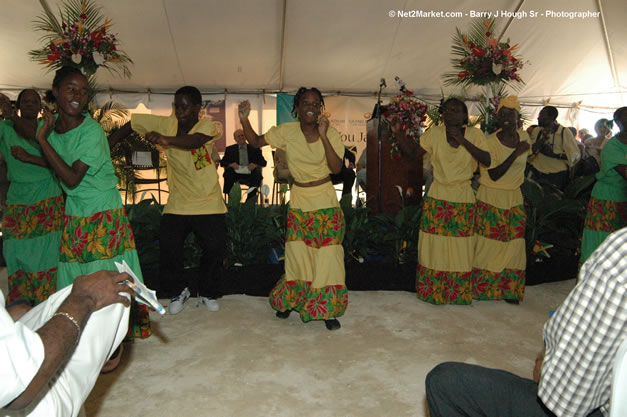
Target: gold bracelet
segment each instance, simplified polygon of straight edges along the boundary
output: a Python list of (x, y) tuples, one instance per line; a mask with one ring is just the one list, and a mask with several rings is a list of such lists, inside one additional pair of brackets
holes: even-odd
[(81, 334), (82, 332), (81, 328), (79, 324), (75, 318), (69, 314), (65, 312), (57, 312), (51, 317), (53, 318), (57, 316), (61, 316), (66, 318), (72, 322), (75, 326), (77, 330), (77, 335), (75, 345), (77, 345), (80, 339)]

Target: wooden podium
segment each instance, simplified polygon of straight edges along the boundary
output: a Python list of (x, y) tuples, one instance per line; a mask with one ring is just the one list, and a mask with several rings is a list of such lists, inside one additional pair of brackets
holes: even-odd
[[(381, 154), (379, 159), (378, 118), (375, 116), (367, 122), (367, 171), (366, 204), (373, 215), (384, 213), (395, 215), (403, 206), (403, 201), (396, 185), (401, 187), (404, 197), (404, 206), (420, 204), (422, 196), (422, 151), (416, 159), (411, 159), (403, 153), (399, 159), (392, 159), (390, 152), (392, 144), (388, 141), (389, 133), (385, 128), (381, 129)], [(381, 169), (379, 172), (379, 160), (381, 161)]]

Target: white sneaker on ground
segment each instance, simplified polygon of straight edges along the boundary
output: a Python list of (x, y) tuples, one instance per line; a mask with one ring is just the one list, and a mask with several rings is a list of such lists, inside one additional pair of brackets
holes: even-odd
[(220, 306), (217, 300), (215, 299), (204, 297), (200, 297), (201, 301), (209, 312), (216, 312), (220, 310)]
[(179, 313), (183, 310), (183, 306), (186, 301), (190, 298), (190, 290), (186, 287), (181, 293), (181, 294), (172, 298), (170, 303), (168, 307), (168, 312), (173, 315)]

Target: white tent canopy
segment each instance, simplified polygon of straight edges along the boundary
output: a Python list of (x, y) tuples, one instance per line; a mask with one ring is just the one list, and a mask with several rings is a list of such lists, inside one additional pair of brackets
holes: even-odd
[[(375, 95), (381, 78), (388, 81), (387, 94), (395, 94), (394, 76), (400, 76), (419, 97), (435, 100), (442, 96), (441, 74), (451, 70), (451, 42), (456, 26), (465, 32), (469, 29), (475, 12), (517, 12), (527, 15), (520, 18), (497, 17), (499, 33), (506, 28), (503, 38), (519, 44), (518, 53), (526, 63), (520, 74), (526, 84), (517, 92), (524, 104), (540, 106), (548, 102), (559, 107), (580, 108), (604, 115), (627, 103), (627, 45), (626, 9), (623, 0), (422, 0), (231, 0), (101, 0), (102, 12), (113, 20), (113, 32), (117, 33), (123, 48), (134, 61), (131, 79), (115, 78), (105, 71), (98, 71), (98, 83), (107, 91), (141, 94), (171, 93), (183, 85), (195, 85), (204, 93), (255, 93), (283, 91), (292, 92), (302, 85), (317, 87), (326, 93)], [(37, 0), (3, 0), (0, 39), (0, 90), (13, 96), (24, 87), (50, 88), (52, 77), (40, 64), (30, 61), (27, 52), (41, 46), (39, 33), (32, 31), (32, 21), (43, 12)], [(462, 12), (460, 17), (398, 17), (399, 11), (411, 14)], [(589, 12), (595, 16), (580, 18), (567, 12)], [(62, 1), (47, 0), (55, 12)], [(546, 15), (548, 9), (561, 13), (562, 17)], [(452, 87), (445, 87), (445, 94), (460, 91)]]

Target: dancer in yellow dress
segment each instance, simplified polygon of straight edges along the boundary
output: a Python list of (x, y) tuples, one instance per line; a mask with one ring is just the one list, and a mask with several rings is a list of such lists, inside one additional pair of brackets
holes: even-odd
[(516, 95), (502, 98), (497, 110), (497, 118), (500, 128), (486, 139), (491, 158), (491, 167), (481, 166), (476, 213), (475, 234), (477, 239), (473, 264), (472, 278), (474, 298), (488, 300), (505, 300), (512, 303), (518, 303), (523, 298), (524, 292), (526, 261), (525, 236), (526, 219), (521, 188), (523, 182), (527, 158), (530, 154), (530, 138), (524, 130), (518, 128), (520, 117), (520, 107)]
[[(475, 195), (470, 183), (479, 162), (486, 166), (490, 166), (490, 156), (487, 151), (486, 138), (478, 128), (468, 127), (468, 111), (464, 102), (454, 97), (443, 102), (440, 110), (444, 121), (443, 125), (430, 127), (420, 139), (420, 145), (430, 156), (433, 169), (433, 182), (424, 200), (418, 246), (418, 263), (416, 283), (417, 294), (419, 299), (435, 304), (471, 304), (473, 297), (471, 278), (475, 243), (474, 229), (475, 215)], [(401, 130), (400, 123), (392, 123), (392, 132), (405, 151), (407, 141), (404, 134)]]
[(300, 88), (294, 98), (294, 115), (300, 121), (283, 124), (270, 129), (265, 135), (259, 136), (253, 130), (248, 119), (251, 104), (246, 101), (239, 105), (240, 117), (247, 140), (255, 147), (268, 145), (286, 152), (291, 174), (294, 178), (288, 215), (288, 226), (285, 253), (285, 274), (272, 290), (269, 298), (278, 318), (287, 318), (292, 310), (297, 311), (303, 321), (324, 320), (328, 330), (340, 329), (340, 324), (337, 318), (343, 315), (348, 303), (348, 295), (345, 283), (344, 254), (342, 243), (345, 231), (344, 218), (329, 174), (341, 172), (344, 149), (339, 132), (329, 125), (328, 118), (320, 116), (324, 103), (321, 93), (316, 89)]

